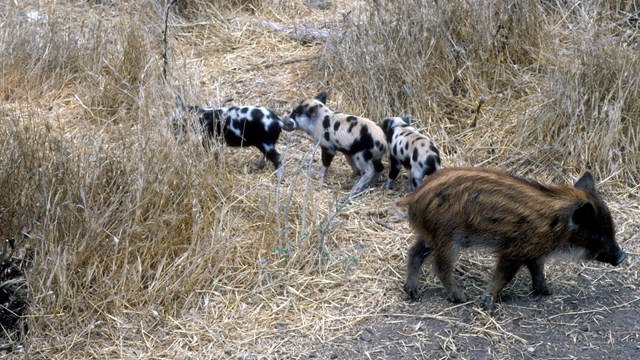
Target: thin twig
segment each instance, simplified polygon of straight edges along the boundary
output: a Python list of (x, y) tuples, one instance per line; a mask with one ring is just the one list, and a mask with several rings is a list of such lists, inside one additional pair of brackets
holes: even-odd
[(632, 300), (615, 306), (609, 307), (603, 307), (596, 309), (594, 309), (579, 311), (563, 313), (558, 314), (550, 316), (547, 319), (549, 320), (562, 316), (574, 315), (592, 313), (610, 311), (610, 310), (625, 307), (640, 300), (640, 297), (636, 297), (636, 298)]

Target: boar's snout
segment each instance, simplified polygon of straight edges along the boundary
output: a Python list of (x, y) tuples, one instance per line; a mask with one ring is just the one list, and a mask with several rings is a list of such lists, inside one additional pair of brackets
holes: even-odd
[(608, 263), (614, 266), (618, 266), (619, 265), (626, 259), (627, 255), (625, 252), (618, 248), (616, 250), (610, 253), (602, 253), (597, 256), (596, 260), (603, 262)]
[(624, 251), (620, 250), (617, 255), (615, 261), (614, 261), (610, 263), (614, 266), (618, 266), (619, 265), (626, 259), (627, 255)]

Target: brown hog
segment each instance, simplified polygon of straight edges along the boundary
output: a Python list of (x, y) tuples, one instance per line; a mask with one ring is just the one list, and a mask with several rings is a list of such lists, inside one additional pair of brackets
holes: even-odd
[(481, 297), (481, 303), (486, 310), (492, 311), (497, 297), (505, 285), (510, 282), (522, 265), (526, 265), (531, 275), (534, 295), (550, 295), (544, 276), (544, 261), (552, 253), (580, 250), (586, 259), (593, 259), (616, 266), (623, 262), (627, 255), (616, 242), (614, 224), (608, 208), (596, 191), (593, 178), (588, 171), (573, 186), (548, 185), (491, 170), (478, 168), (448, 168), (432, 175), (414, 192), (399, 200), (395, 205), (408, 208), (409, 224), (417, 235), (417, 240), (408, 253), (408, 269), (404, 289), (411, 299), (418, 300), (417, 280), (422, 263), (433, 252), (435, 256), (435, 270), (447, 293), (447, 299), (455, 303), (466, 302), (466, 298), (453, 279), (454, 265), (459, 249), (476, 245), (488, 247), (497, 254), (497, 262), (491, 282)]

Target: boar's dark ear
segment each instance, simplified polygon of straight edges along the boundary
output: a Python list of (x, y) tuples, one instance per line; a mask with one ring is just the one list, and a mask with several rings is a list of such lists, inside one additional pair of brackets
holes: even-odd
[(402, 120), (408, 125), (412, 124), (411, 123), (412, 116), (408, 114), (404, 116), (403, 115)]
[(588, 171), (583, 174), (583, 176), (573, 185), (577, 188), (593, 194), (595, 193), (595, 183), (593, 178), (590, 172)]
[(588, 226), (589, 224), (593, 224), (596, 219), (595, 209), (591, 203), (587, 202), (582, 204), (576, 209), (574, 210), (570, 220), (570, 227), (575, 230), (580, 227)]
[(314, 98), (317, 100), (326, 105), (327, 95), (327, 93), (325, 92), (321, 92)]

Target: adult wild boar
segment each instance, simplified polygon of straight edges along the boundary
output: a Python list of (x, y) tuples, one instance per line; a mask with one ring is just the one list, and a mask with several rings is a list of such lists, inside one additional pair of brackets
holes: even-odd
[(614, 224), (608, 208), (597, 192), (592, 175), (588, 171), (572, 186), (546, 185), (530, 180), (482, 168), (448, 168), (440, 171), (427, 178), (420, 188), (397, 202), (397, 206), (407, 206), (409, 223), (417, 235), (417, 240), (408, 252), (408, 269), (404, 289), (413, 301), (418, 299), (417, 279), (422, 262), (433, 252), (435, 257), (435, 270), (446, 291), (447, 299), (456, 303), (465, 302), (466, 298), (453, 279), (454, 264), (459, 249), (476, 245), (488, 247), (497, 253), (497, 262), (491, 282), (481, 297), (481, 303), (486, 310), (491, 311), (500, 292), (524, 264), (531, 274), (534, 294), (550, 295), (544, 276), (544, 260), (553, 253), (578, 251), (586, 259), (593, 259), (616, 266), (623, 262), (627, 255), (616, 242)]

